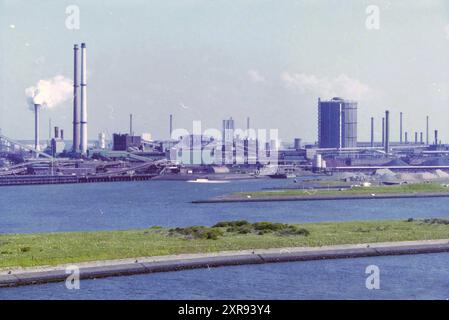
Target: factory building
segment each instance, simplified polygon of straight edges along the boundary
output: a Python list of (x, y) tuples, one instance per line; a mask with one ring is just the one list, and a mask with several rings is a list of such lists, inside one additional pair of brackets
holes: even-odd
[(194, 135), (193, 134), (181, 138), (179, 142), (172, 146), (170, 150), (170, 160), (182, 164), (195, 165), (212, 164), (216, 163), (215, 156), (216, 146), (212, 138), (201, 135)]
[(59, 129), (59, 127), (55, 127), (54, 130), (54, 138), (51, 139), (50, 146), (50, 154), (54, 157), (59, 154), (63, 152), (65, 149), (64, 135), (64, 131)]
[(301, 149), (302, 139), (298, 138), (295, 138), (294, 141), (294, 149), (298, 151)]
[(106, 134), (103, 132), (99, 133), (98, 135), (97, 148), (100, 149), (106, 149)]
[(140, 136), (131, 136), (128, 134), (113, 134), (113, 150), (116, 151), (129, 151), (134, 149), (135, 150), (141, 150), (142, 148), (142, 140)]
[(234, 150), (235, 146), (234, 145), (235, 139), (234, 135), (235, 127), (235, 123), (231, 116), (231, 119), (223, 120), (222, 135), (222, 146), (221, 151), (222, 163), (225, 164), (232, 164), (234, 159), (234, 154), (235, 156)]
[(230, 119), (224, 120), (223, 121), (222, 135), (224, 142), (232, 142), (234, 141), (234, 137), (235, 123), (231, 116), (231, 118)]
[[(227, 149), (228, 155), (227, 162), (223, 162), (223, 158), (221, 141), (215, 140), (213, 138), (200, 135), (189, 135), (181, 138), (179, 142), (170, 147), (170, 160), (183, 164), (198, 165), (208, 165), (212, 164), (217, 165), (254, 165), (258, 163), (259, 159), (258, 139), (234, 139), (233, 145), (228, 145), (229, 149)], [(261, 157), (269, 162), (270, 158), (269, 155)]]
[(346, 100), (336, 97), (329, 101), (322, 101), (318, 98), (318, 143), (320, 148), (353, 148), (357, 147), (357, 102)]

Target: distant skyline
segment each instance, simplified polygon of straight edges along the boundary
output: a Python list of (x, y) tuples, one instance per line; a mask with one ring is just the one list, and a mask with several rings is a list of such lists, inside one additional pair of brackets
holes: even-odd
[[(204, 128), (221, 128), (222, 120), (232, 116), (238, 127), (245, 128), (247, 115), (255, 128), (278, 128), (282, 141), (291, 141), (295, 136), (311, 143), (317, 139), (317, 100), (337, 96), (358, 101), (359, 140), (370, 141), (370, 117), (375, 116), (376, 140), (381, 141), (381, 118), (386, 109), (391, 110), (392, 140), (399, 140), (399, 111), (404, 112), (404, 129), (412, 137), (415, 131), (425, 131), (425, 117), (430, 116), (431, 142), (434, 128), (438, 128), (442, 141), (449, 141), (449, 14), (449, 3), (445, 0), (345, 1), (329, 0), (323, 1), (203, 0), (155, 1), (134, 0), (128, 1), (50, 1), (0, 0), (0, 127), (5, 135), (18, 139), (31, 139), (33, 135), (33, 115), (28, 108), (25, 89), (36, 84), (39, 79), (49, 79), (59, 75), (73, 79), (73, 43), (87, 42), (88, 53), (89, 139), (96, 139), (99, 132), (128, 132), (129, 114), (134, 113), (134, 132), (139, 133), (150, 132), (154, 138), (167, 138), (169, 133), (169, 114), (174, 114), (174, 127), (191, 130), (193, 120), (201, 120)], [(72, 135), (72, 105), (70, 100), (57, 107), (42, 112), (41, 137), (47, 138), (48, 117), (52, 118), (53, 125), (64, 128), (68, 140)], [(70, 30), (65, 27), (66, 9), (71, 4), (80, 8), (80, 30)], [(380, 30), (368, 30), (365, 25), (368, 5), (377, 5), (380, 11)]]

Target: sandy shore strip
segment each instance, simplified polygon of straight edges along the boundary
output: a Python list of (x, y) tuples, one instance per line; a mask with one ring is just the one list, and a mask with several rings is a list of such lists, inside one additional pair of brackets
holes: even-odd
[(174, 255), (98, 261), (75, 263), (53, 266), (47, 266), (27, 268), (6, 268), (0, 270), (0, 287), (8, 287), (52, 282), (65, 281), (68, 276), (65, 268), (75, 265), (80, 269), (80, 279), (90, 279), (106, 277), (159, 272), (167, 272), (191, 269), (239, 265), (285, 262), (367, 257), (394, 255), (402, 255), (449, 252), (449, 239), (433, 240), (393, 242), (315, 247), (295, 247), (232, 251), (210, 253)]

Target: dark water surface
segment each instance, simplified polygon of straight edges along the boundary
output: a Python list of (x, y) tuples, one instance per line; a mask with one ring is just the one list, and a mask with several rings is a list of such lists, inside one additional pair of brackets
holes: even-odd
[(304, 222), (327, 221), (400, 219), (424, 217), (449, 217), (449, 198), (354, 200), (295, 202), (230, 203), (216, 204), (192, 204), (190, 201), (238, 191), (259, 190), (264, 187), (283, 186), (293, 186), (292, 180), (259, 180), (257, 181), (234, 181), (224, 184), (202, 184), (179, 181), (150, 181), (123, 183), (103, 183), (91, 184), (6, 187), (0, 188), (0, 232), (7, 233), (95, 230), (143, 228), (155, 225), (168, 226), (181, 226), (201, 224), (210, 225), (222, 220), (245, 219), (252, 221)]
[[(400, 256), (300, 262), (202, 269), (185, 271), (89, 280), (81, 280), (80, 290), (67, 290), (64, 283), (56, 283), (23, 287), (0, 289), (0, 299), (207, 299), (449, 299), (449, 254), (425, 254), (427, 255)], [(380, 271), (380, 290), (368, 290), (365, 285), (366, 279), (369, 275), (364, 272), (369, 265), (377, 265)]]
[[(167, 226), (210, 225), (223, 220), (245, 219), (251, 221), (304, 222), (399, 219), (433, 217), (449, 217), (449, 198), (360, 200), (297, 202), (198, 204), (191, 204), (190, 201), (238, 191), (259, 190), (264, 187), (293, 186), (292, 180), (259, 180), (255, 181), (235, 181), (225, 184), (201, 184), (178, 181), (151, 181), (124, 183), (112, 183), (7, 187), (0, 188), (0, 233), (9, 233), (69, 231), (143, 228), (156, 225)], [(257, 265), (186, 271), (82, 281), (80, 291), (68, 291), (62, 283), (0, 289), (0, 299), (237, 299), (394, 299), (449, 299), (449, 254), (431, 254), (412, 256), (386, 257)], [(371, 264), (378, 265), (381, 271), (381, 290), (368, 290), (365, 286), (365, 267)]]

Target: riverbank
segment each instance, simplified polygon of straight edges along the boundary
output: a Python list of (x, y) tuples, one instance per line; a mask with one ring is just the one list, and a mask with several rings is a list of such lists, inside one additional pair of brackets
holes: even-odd
[(302, 201), (325, 200), (344, 200), (367, 199), (381, 199), (404, 198), (422, 198), (449, 197), (449, 189), (446, 184), (423, 183), (418, 184), (411, 184), (387, 186), (373, 186), (365, 187), (361, 186), (349, 188), (337, 189), (333, 188), (325, 189), (320, 188), (318, 189), (311, 188), (299, 189), (284, 189), (242, 192), (219, 196), (208, 199), (197, 200), (191, 202), (198, 204), (207, 203), (221, 203), (244, 202), (261, 202), (284, 201)]
[(156, 227), (138, 230), (85, 232), (21, 234), (0, 234), (0, 269), (46, 266), (104, 260), (197, 253), (291, 247), (316, 247), (334, 245), (400, 241), (408, 241), (438, 239), (445, 239), (449, 237), (449, 219), (435, 219), (415, 220), (411, 219), (407, 221), (369, 221), (314, 223), (295, 225), (265, 222), (253, 223), (242, 221), (221, 222), (211, 227), (166, 228)]
[[(267, 249), (245, 250), (212, 253), (206, 254), (187, 254), (153, 257), (144, 257), (140, 258), (90, 262), (77, 264), (80, 279), (91, 279), (118, 276), (162, 272), (170, 272), (191, 269), (256, 264), (335, 259), (370, 257), (390, 255), (404, 255), (449, 252), (449, 238), (439, 240), (429, 240), (381, 243), (368, 243), (356, 245), (346, 245), (317, 247), (294, 247)], [(48, 267), (17, 269), (0, 272), (0, 287), (7, 287), (64, 281), (73, 270), (74, 265), (59, 265), (54, 267)]]

